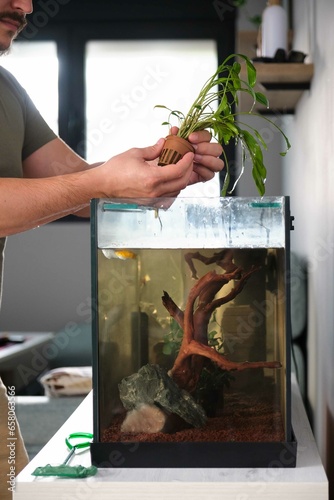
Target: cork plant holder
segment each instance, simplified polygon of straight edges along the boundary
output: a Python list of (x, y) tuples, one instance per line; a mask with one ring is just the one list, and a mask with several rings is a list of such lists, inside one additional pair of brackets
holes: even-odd
[(175, 164), (188, 152), (194, 152), (194, 149), (189, 141), (175, 135), (167, 135), (165, 142), (164, 147), (160, 156), (158, 164), (160, 166), (164, 166), (170, 164)]

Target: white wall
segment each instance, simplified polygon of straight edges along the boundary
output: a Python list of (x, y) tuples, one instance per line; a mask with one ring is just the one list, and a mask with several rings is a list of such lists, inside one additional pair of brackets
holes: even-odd
[(308, 352), (310, 364), (309, 369), (309, 396), (314, 413), (314, 429), (317, 443), (328, 473), (334, 475), (334, 461), (330, 454), (334, 452), (334, 370), (333, 366), (334, 350), (334, 184), (333, 160), (334, 156), (334, 28), (334, 4), (332, 0), (294, 0), (294, 40), (295, 48), (310, 53), (315, 65), (315, 72), (310, 92), (305, 92), (288, 131), (293, 146), (284, 169), (284, 192), (291, 196), (292, 211), (295, 216), (295, 230), (292, 234), (292, 248), (307, 259), (309, 266), (309, 339)]
[[(267, 194), (290, 195), (291, 211), (295, 218), (294, 226), (295, 230), (291, 232), (291, 249), (308, 261), (309, 286), (308, 291), (308, 356), (309, 360), (308, 387), (308, 394), (313, 414), (313, 423), (316, 441), (330, 480), (330, 490), (334, 481), (334, 365), (334, 167), (334, 64), (334, 0), (294, 0), (293, 48), (308, 54), (307, 62), (314, 62), (315, 72), (310, 91), (306, 91), (297, 106), (295, 114), (281, 117), (281, 125), (292, 143), (292, 149), (281, 162), (276, 153), (280, 143), (274, 138), (268, 143), (270, 153), (265, 162), (268, 168), (267, 187)], [(238, 190), (238, 195), (245, 196), (255, 194), (249, 171), (242, 181)], [(248, 2), (254, 11), (254, 0)], [(329, 497), (334, 499), (334, 490)], [(241, 25), (242, 29), (250, 29), (245, 26)]]

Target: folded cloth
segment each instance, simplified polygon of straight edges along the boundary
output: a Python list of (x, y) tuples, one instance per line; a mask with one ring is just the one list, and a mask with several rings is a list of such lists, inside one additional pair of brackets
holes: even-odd
[(85, 366), (83, 367), (61, 367), (53, 369), (40, 376), (39, 381), (42, 385), (45, 391), (45, 395), (52, 397), (82, 395), (88, 394), (92, 388), (92, 366)]

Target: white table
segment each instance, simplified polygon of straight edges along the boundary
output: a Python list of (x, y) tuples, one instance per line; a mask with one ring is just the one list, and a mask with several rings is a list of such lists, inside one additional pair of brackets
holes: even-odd
[[(38, 466), (62, 463), (68, 455), (64, 440), (68, 434), (78, 431), (92, 431), (92, 394), (89, 395), (49, 442), (18, 476), (13, 500), (95, 500), (125, 500), (129, 499), (162, 500), (181, 500), (328, 500), (328, 483), (307, 418), (296, 381), (293, 377), (292, 388), (292, 405), (293, 427), (298, 443), (297, 467), (288, 469), (269, 468), (259, 469), (126, 469), (99, 469), (97, 475), (86, 479), (36, 478), (30, 474)], [(90, 455), (88, 451), (71, 459), (71, 465), (90, 466)]]

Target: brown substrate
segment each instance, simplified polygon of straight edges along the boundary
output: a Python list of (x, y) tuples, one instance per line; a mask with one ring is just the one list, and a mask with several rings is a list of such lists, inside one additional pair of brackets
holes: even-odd
[(161, 433), (149, 434), (142, 433), (134, 434), (125, 434), (120, 431), (120, 427), (125, 415), (120, 415), (114, 418), (110, 426), (104, 433), (101, 441), (106, 442), (204, 442), (234, 441), (243, 442), (266, 442), (285, 441), (281, 412), (278, 407), (271, 401), (262, 397), (255, 399), (247, 395), (238, 393), (226, 395), (225, 400), (224, 409), (219, 416), (208, 419), (207, 424), (204, 428), (198, 429), (191, 428), (170, 434)]

